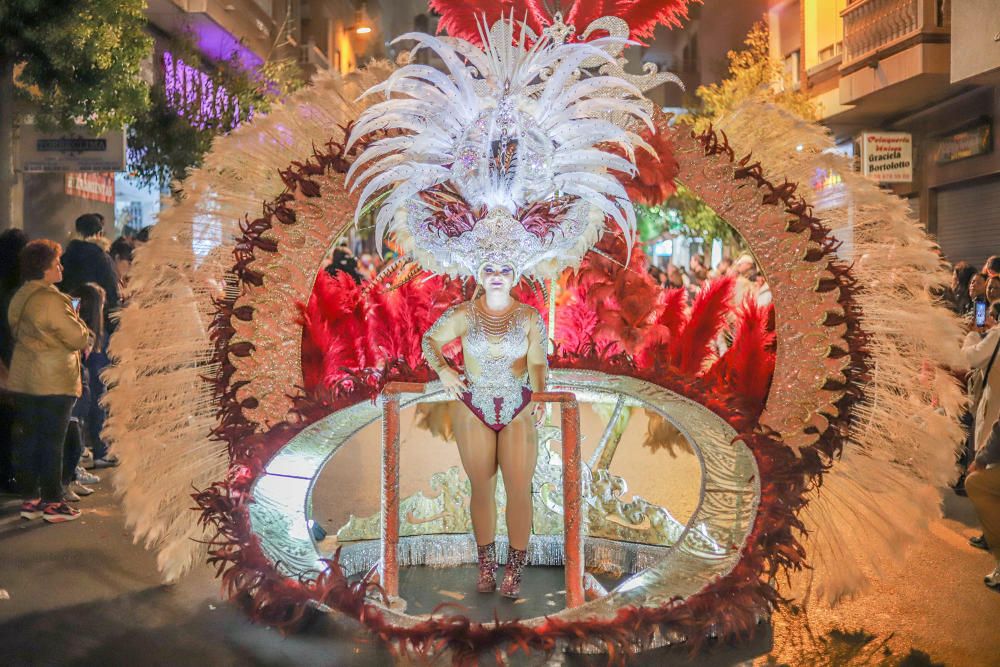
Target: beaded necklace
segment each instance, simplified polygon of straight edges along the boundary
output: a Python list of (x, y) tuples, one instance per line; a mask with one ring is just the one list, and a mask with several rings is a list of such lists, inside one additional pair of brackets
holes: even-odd
[(509, 333), (510, 329), (510, 325), (517, 308), (517, 302), (513, 301), (507, 309), (498, 314), (491, 313), (481, 304), (480, 300), (475, 300), (473, 305), (476, 310), (477, 318), (482, 329), (488, 336), (495, 339), (503, 337)]

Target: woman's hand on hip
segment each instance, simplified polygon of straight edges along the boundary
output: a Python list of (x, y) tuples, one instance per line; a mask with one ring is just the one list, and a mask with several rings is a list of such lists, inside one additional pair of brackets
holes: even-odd
[(461, 394), (468, 390), (467, 382), (450, 366), (440, 369), (438, 374), (445, 392), (451, 397), (455, 399), (460, 398)]

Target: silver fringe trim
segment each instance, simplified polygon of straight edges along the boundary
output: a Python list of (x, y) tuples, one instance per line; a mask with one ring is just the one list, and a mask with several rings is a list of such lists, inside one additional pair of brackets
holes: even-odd
[[(477, 563), (476, 543), (470, 534), (451, 534), (401, 537), (399, 543), (399, 566), (451, 567)], [(669, 547), (614, 541), (601, 538), (584, 537), (584, 565), (590, 570), (615, 576), (633, 574), (649, 567), (663, 558), (670, 551)], [(340, 559), (341, 567), (348, 576), (367, 571), (380, 561), (381, 545), (379, 539), (343, 544)], [(528, 564), (534, 566), (562, 566), (564, 562), (563, 536), (559, 535), (535, 535), (530, 538), (528, 549)], [(508, 537), (498, 535), (496, 539), (498, 562), (506, 563)]]

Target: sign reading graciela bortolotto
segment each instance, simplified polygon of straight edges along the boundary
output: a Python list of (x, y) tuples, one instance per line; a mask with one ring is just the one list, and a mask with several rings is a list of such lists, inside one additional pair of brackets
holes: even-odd
[(913, 181), (912, 135), (908, 133), (892, 132), (864, 132), (861, 136), (861, 162), (863, 175), (882, 183), (907, 183)]

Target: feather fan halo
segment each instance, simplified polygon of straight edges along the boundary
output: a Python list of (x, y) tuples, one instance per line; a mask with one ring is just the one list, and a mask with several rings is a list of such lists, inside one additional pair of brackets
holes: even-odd
[(489, 31), (480, 23), (483, 48), (461, 39), (409, 33), (396, 39), (418, 42), (412, 53), (428, 48), (441, 59), (448, 73), (418, 62), (403, 66), (364, 95), (383, 94), (387, 99), (364, 110), (349, 136), (348, 148), (362, 140), (365, 146), (346, 176), (353, 189), (362, 188), (354, 219), (373, 210), (378, 250), (387, 235), (393, 235), (397, 246), (430, 271), (473, 278), (485, 262), (498, 262), (535, 277), (553, 277), (570, 265), (574, 267), (600, 237), (607, 221), (613, 221), (631, 243), (637, 228), (634, 209), (622, 181), (636, 174), (636, 149), (657, 155), (637, 131), (653, 125), (641, 90), (619, 75), (585, 75), (590, 68), (615, 61), (613, 54), (632, 42), (622, 37), (604, 37), (588, 42), (561, 43), (547, 35), (536, 36), (529, 27), (510, 18), (496, 22)]

